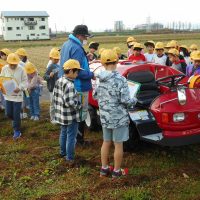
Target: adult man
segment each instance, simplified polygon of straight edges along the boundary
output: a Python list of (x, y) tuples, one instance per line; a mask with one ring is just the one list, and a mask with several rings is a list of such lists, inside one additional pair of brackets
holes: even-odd
[(87, 116), (88, 104), (88, 91), (92, 89), (91, 79), (94, 77), (94, 74), (90, 71), (86, 53), (82, 45), (86, 45), (88, 37), (92, 37), (91, 36), (88, 31), (88, 27), (85, 25), (77, 25), (74, 29), (72, 34), (69, 35), (69, 40), (64, 43), (61, 50), (60, 68), (59, 72), (59, 76), (60, 78), (63, 74), (63, 66), (66, 61), (70, 59), (74, 59), (79, 61), (80, 64), (82, 69), (78, 76), (77, 77), (74, 82), (75, 86), (76, 91), (77, 90), (80, 95), (80, 99), (82, 102), (83, 106), (81, 112), (81, 121), (83, 121), (79, 123), (79, 133), (77, 139), (78, 142), (83, 143), (84, 141), (84, 122)]

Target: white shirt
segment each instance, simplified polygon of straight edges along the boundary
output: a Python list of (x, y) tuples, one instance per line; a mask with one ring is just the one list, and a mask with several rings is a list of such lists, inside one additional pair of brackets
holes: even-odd
[(166, 65), (166, 63), (167, 57), (164, 53), (162, 57), (158, 57), (156, 54), (154, 57), (154, 63), (162, 65)]
[(2, 69), (1, 74), (1, 76), (14, 78), (16, 81), (20, 90), (20, 92), (18, 93), (12, 93), (14, 94), (7, 96), (9, 95), (4, 95), (5, 99), (5, 100), (17, 102), (23, 102), (23, 92), (27, 87), (28, 83), (28, 79), (26, 74), (23, 68), (19, 66), (14, 70), (10, 69), (9, 65), (5, 65)]
[(146, 59), (147, 62), (154, 62), (154, 58), (156, 54), (152, 53), (153, 54), (145, 53), (144, 55)]

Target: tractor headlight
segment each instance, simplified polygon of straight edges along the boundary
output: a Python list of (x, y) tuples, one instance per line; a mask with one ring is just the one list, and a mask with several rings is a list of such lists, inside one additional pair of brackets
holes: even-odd
[(183, 113), (177, 113), (173, 114), (173, 121), (176, 122), (180, 122), (185, 120), (185, 114)]

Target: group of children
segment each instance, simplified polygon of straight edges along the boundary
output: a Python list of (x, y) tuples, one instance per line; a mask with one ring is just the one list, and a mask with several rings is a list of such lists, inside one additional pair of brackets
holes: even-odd
[[(144, 53), (142, 44), (135, 41), (137, 40), (130, 36), (127, 40), (127, 46), (129, 49), (127, 53), (128, 57), (128, 60), (134, 63), (143, 62), (153, 63), (170, 66), (171, 67), (176, 69), (189, 76), (194, 75), (192, 74), (188, 74), (187, 72), (187, 68), (191, 68), (194, 64), (193, 54), (197, 53), (198, 55), (198, 47), (196, 44), (192, 44), (189, 49), (186, 45), (179, 45), (177, 41), (173, 40), (167, 43), (166, 47), (163, 42), (159, 42), (155, 43), (154, 41), (148, 41), (143, 44), (146, 48), (146, 53)], [(197, 59), (197, 57), (194, 58)], [(197, 71), (194, 72), (197, 73)]]
[[(120, 48), (116, 47), (113, 49), (103, 49), (99, 50), (100, 60), (106, 71), (102, 71), (94, 77), (99, 79), (99, 86), (93, 90), (93, 95), (98, 101), (103, 134), (103, 143), (101, 149), (101, 158), (102, 166), (100, 170), (100, 176), (102, 177), (111, 175), (114, 179), (128, 173), (121, 168), (123, 157), (123, 143), (129, 139), (129, 121), (128, 108), (136, 105), (137, 99), (131, 99), (126, 79), (119, 74), (116, 70), (117, 64), (119, 59), (126, 59), (122, 53)], [(74, 81), (82, 69), (79, 62), (73, 59), (69, 59), (61, 67), (59, 63), (60, 59), (60, 49), (54, 47), (49, 54), (49, 61), (43, 78), (47, 81), (47, 87), (50, 93), (50, 116), (51, 122), (59, 124), (61, 128), (59, 141), (60, 145), (60, 156), (65, 157), (68, 163), (74, 162), (75, 156), (75, 150), (76, 138), (78, 131), (78, 123), (80, 122), (82, 105), (79, 94), (74, 87)], [(0, 63), (2, 67), (0, 76), (12, 78), (17, 82), (17, 86), (12, 94), (8, 95), (4, 89), (2, 83), (0, 84), (1, 106), (5, 107), (6, 115), (13, 121), (13, 136), (15, 140), (21, 136), (20, 128), (21, 118), (20, 113), (25, 113), (25, 108), (29, 107), (31, 120), (39, 120), (40, 116), (40, 108), (39, 99), (42, 80), (35, 65), (28, 61), (27, 52), (22, 47), (14, 53), (7, 49), (1, 49), (0, 54), (1, 58)], [(186, 46), (178, 46), (175, 40), (170, 42), (166, 46), (161, 42), (155, 43), (151, 41), (146, 42), (147, 53), (143, 53), (143, 46), (132, 37), (127, 38), (127, 45), (129, 49), (127, 55), (129, 61), (136, 62), (145, 61), (157, 63), (164, 65), (169, 65), (190, 76), (194, 74), (200, 74), (200, 51), (197, 50), (197, 46), (193, 45), (191, 47), (192, 52), (186, 51)], [(91, 62), (99, 57), (94, 53), (98, 50), (99, 43), (92, 42), (89, 46), (90, 50), (88, 53), (88, 61)], [(113, 141), (114, 145), (114, 168), (109, 166), (109, 153)], [(58, 73), (62, 69), (65, 74), (59, 78)], [(168, 48), (167, 54), (163, 51)], [(186, 69), (185, 62), (188, 62)], [(186, 57), (189, 57), (187, 61)]]
[(39, 120), (40, 114), (40, 108), (39, 99), (42, 81), (41, 77), (38, 74), (37, 67), (36, 69), (35, 65), (28, 61), (28, 58), (26, 50), (20, 47), (14, 54), (8, 49), (0, 49), (0, 62), (1, 66), (0, 75), (2, 77), (13, 79), (16, 84), (14, 89), (12, 93), (6, 91), (4, 87), (5, 80), (0, 83), (0, 98), (1, 110), (5, 110), (7, 116), (12, 120), (13, 130), (13, 138), (16, 139), (21, 136), (20, 126), (22, 118), (27, 118), (28, 116), (26, 112), (27, 108), (30, 110), (30, 119), (35, 121)]

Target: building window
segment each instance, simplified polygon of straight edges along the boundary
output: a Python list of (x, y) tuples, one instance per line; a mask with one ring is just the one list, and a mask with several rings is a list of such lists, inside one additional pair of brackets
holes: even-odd
[(35, 34), (30, 34), (31, 36), (35, 36)]
[(22, 35), (20, 34), (16, 34), (16, 36), (20, 37)]
[(8, 27), (7, 29), (8, 31), (12, 30), (12, 27)]
[(47, 27), (44, 26), (40, 26), (39, 29), (43, 30)]
[(20, 18), (15, 18), (16, 21), (20, 20), (18, 19)]
[(29, 26), (29, 30), (35, 30), (35, 27), (33, 26)]
[(20, 27), (16, 27), (16, 30), (20, 30)]
[(7, 23), (9, 21), (8, 17), (7, 19)]
[(45, 21), (45, 18), (41, 18), (41, 21)]
[(24, 21), (24, 18), (20, 18), (21, 21)]
[(34, 21), (34, 18), (28, 18), (28, 21)]
[(40, 36), (40, 34), (37, 34), (37, 36)]
[(42, 33), (42, 35), (46, 35), (46, 33)]
[(3, 31), (5, 31), (5, 27), (3, 27)]
[(23, 27), (21, 27), (21, 30), (23, 30)]

